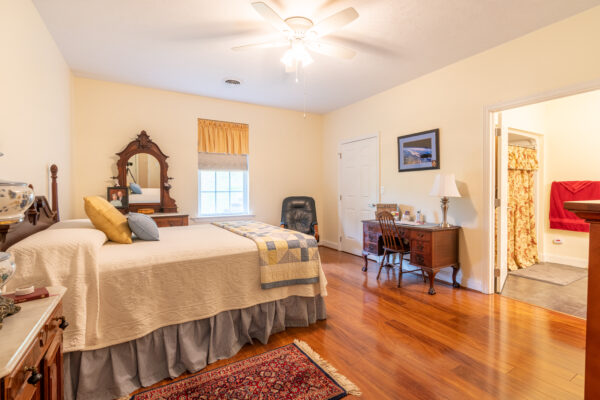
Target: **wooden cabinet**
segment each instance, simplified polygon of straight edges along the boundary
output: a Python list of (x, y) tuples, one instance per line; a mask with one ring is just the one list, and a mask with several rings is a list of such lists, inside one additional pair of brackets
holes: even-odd
[(598, 288), (600, 285), (600, 201), (574, 201), (564, 203), (564, 208), (572, 212), (590, 224), (589, 245), (588, 283), (587, 298), (586, 339), (585, 374), (585, 384), (584, 395), (586, 400), (600, 399), (600, 292)]
[[(435, 294), (434, 283), (435, 276), (441, 268), (453, 267), (453, 284), (457, 289), (460, 285), (456, 280), (457, 273), (460, 267), (458, 256), (458, 234), (460, 227), (455, 226), (444, 228), (432, 224), (424, 225), (398, 225), (399, 236), (410, 243), (410, 263), (423, 269), (428, 276), (430, 281), (429, 294)], [(367, 272), (368, 262), (368, 255), (382, 256), (384, 251), (380, 228), (378, 220), (365, 220), (363, 224), (363, 255), (365, 263), (362, 270)]]
[(189, 220), (188, 215), (182, 214), (168, 214), (157, 213), (148, 215), (155, 221), (159, 228), (165, 227), (182, 226), (186, 226), (189, 224)]
[[(5, 347), (0, 355), (3, 376), (0, 380), (0, 400), (27, 400), (31, 399), (48, 400), (62, 400), (64, 391), (63, 386), (63, 357), (62, 332), (65, 327), (62, 306), (60, 299), (50, 297), (21, 304), (22, 310), (18, 313), (5, 319), (3, 327), (0, 331), (0, 339)], [(40, 313), (40, 320), (33, 319)]]

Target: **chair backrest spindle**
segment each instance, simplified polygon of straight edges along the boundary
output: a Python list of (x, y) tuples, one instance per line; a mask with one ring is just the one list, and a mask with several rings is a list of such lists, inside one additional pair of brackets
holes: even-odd
[(387, 211), (383, 211), (377, 214), (377, 219), (380, 225), (384, 246), (389, 249), (400, 251), (404, 251), (404, 248), (400, 233), (395, 223), (393, 215)]

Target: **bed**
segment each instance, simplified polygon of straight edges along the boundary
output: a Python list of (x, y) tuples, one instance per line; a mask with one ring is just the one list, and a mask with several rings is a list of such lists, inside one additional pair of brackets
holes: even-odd
[(157, 242), (134, 241), (130, 246), (110, 242), (86, 220), (70, 220), (52, 223), (48, 228), (22, 238), (8, 249), (17, 259), (18, 269), (8, 289), (31, 284), (38, 286), (66, 286), (68, 291), (63, 301), (66, 316), (71, 324), (64, 334), (65, 365), (65, 399), (114, 399), (166, 378), (178, 376), (186, 371), (194, 372), (217, 360), (231, 357), (245, 344), (255, 339), (266, 343), (270, 335), (290, 327), (305, 326), (325, 318), (326, 280), (319, 263), (319, 281), (314, 283), (261, 289), (258, 252), (256, 243), (248, 238), (211, 224), (160, 229), (161, 240)]

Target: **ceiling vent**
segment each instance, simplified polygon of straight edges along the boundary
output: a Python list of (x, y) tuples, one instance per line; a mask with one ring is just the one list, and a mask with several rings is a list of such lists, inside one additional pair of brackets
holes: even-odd
[(227, 85), (236, 86), (241, 84), (242, 83), (238, 80), (234, 79), (226, 79), (225, 82)]

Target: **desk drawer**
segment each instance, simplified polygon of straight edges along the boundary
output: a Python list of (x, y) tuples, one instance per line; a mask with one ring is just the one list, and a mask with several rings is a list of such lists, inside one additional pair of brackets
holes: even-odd
[(378, 243), (379, 236), (380, 236), (378, 232), (368, 232), (367, 237), (367, 241), (371, 243)]
[(410, 232), (409, 230), (400, 228), (399, 230), (398, 228), (399, 234), (401, 238), (410, 239)]
[(431, 232), (424, 231), (420, 230), (412, 230), (411, 233), (411, 239), (422, 241), (432, 242), (431, 241)]
[(431, 252), (431, 242), (427, 241), (419, 240), (412, 240), (411, 243), (411, 251), (416, 253), (425, 254), (430, 254)]
[(423, 253), (411, 251), (410, 256), (410, 263), (414, 265), (420, 266), (431, 267), (431, 253)]
[(378, 245), (373, 243), (368, 243), (365, 247), (364, 245), (365, 250), (369, 253), (376, 255), (378, 254)]

